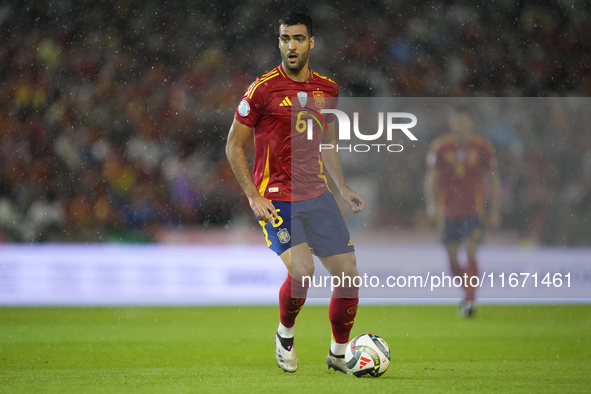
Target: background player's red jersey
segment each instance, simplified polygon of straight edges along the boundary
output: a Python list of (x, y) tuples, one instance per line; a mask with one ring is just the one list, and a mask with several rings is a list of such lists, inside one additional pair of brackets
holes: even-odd
[(444, 217), (449, 219), (482, 216), (484, 212), (484, 204), (483, 177), (485, 173), (495, 170), (497, 166), (493, 147), (486, 139), (474, 135), (465, 143), (459, 144), (451, 133), (434, 140), (427, 158), (428, 167), (436, 170), (438, 174), (438, 203), (444, 206)]
[[(287, 77), (281, 65), (257, 79), (245, 92), (235, 114), (235, 120), (249, 127), (254, 127), (255, 149), (254, 180), (260, 194), (270, 200), (289, 202), (302, 200), (316, 197), (325, 192), (328, 188), (324, 174), (319, 148), (321, 137), (320, 127), (314, 123), (313, 140), (307, 141), (305, 132), (292, 134), (292, 123), (297, 120), (292, 118), (292, 106), (301, 107), (296, 97), (306, 95), (306, 107), (318, 111), (323, 108), (335, 108), (338, 100), (338, 85), (331, 80), (311, 70), (311, 77), (303, 82), (294, 81)], [(324, 116), (328, 124), (334, 120), (334, 116)], [(294, 145), (294, 152), (292, 158), (292, 141)]]

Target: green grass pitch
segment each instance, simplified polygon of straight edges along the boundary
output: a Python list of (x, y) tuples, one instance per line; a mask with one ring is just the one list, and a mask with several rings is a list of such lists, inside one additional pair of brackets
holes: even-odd
[(273, 337), (278, 319), (276, 307), (249, 307), (77, 308), (0, 308), (0, 393), (206, 393), (210, 392), (267, 393), (369, 392), (374, 393), (409, 392), (552, 392), (591, 392), (591, 305), (577, 305), (481, 305), (475, 318), (468, 320), (457, 319), (454, 306), (360, 306), (353, 335), (370, 332), (384, 337), (391, 347), (392, 362), (388, 371), (379, 379), (357, 378), (327, 370), (325, 362), (330, 336), (326, 306), (306, 306), (298, 318), (296, 341), (300, 367), (296, 374), (286, 374), (275, 365)]

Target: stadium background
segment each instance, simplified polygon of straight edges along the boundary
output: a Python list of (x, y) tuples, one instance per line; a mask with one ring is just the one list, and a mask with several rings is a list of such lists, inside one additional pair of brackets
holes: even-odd
[[(274, 22), (295, 4), (284, 1), (261, 1), (9, 0), (0, 3), (0, 342), (0, 391), (20, 393), (141, 392), (262, 392), (301, 393), (365, 391), (386, 392), (588, 392), (591, 348), (588, 297), (575, 304), (564, 287), (555, 300), (520, 300), (517, 305), (482, 303), (474, 320), (457, 320), (455, 299), (442, 300), (445, 305), (391, 305), (366, 305), (359, 309), (353, 333), (374, 332), (387, 339), (393, 353), (391, 370), (378, 380), (357, 380), (325, 372), (326, 345), (331, 334), (325, 307), (310, 301), (298, 319), (298, 354), (301, 362), (298, 374), (283, 374), (275, 366), (271, 339), (277, 324), (276, 295), (286, 271), (266, 246), (224, 156), (225, 138), (241, 93), (255, 78), (278, 64)], [(588, 97), (591, 90), (591, 7), (588, 1), (503, 0), (486, 2), (440, 0), (419, 2), (347, 0), (294, 6), (313, 15), (317, 28), (312, 68), (339, 81), (342, 97)], [(581, 128), (548, 113), (551, 127), (525, 130), (484, 128), (478, 131), (492, 140), (499, 154), (503, 187), (503, 229), (487, 236), (482, 263), (579, 268), (579, 282), (589, 283), (591, 196), (591, 138), (588, 112), (580, 115)], [(422, 190), (427, 144), (418, 147), (394, 168), (396, 187), (375, 189), (373, 215), (364, 217), (375, 229), (370, 238), (395, 247), (397, 257), (412, 260), (418, 255), (438, 269), (445, 269), (445, 254), (424, 214)], [(361, 184), (363, 176), (351, 172), (352, 181)]]
[[(236, 5), (232, 2), (95, 1), (54, 1), (7, 1), (0, 8), (0, 163), (0, 238), (5, 242), (174, 242), (211, 243), (232, 241), (259, 242), (260, 235), (224, 155), (225, 138), (241, 93), (257, 76), (280, 63), (275, 40), (275, 21), (289, 6), (286, 2), (264, 1)], [(339, 82), (342, 96), (542, 96), (588, 96), (591, 91), (590, 8), (587, 1), (502, 1), (496, 2), (430, 1), (412, 5), (377, 0), (366, 2), (319, 3), (304, 9), (314, 15), (318, 33), (311, 67)], [(519, 130), (479, 130), (497, 146), (503, 183), (503, 227), (499, 236), (512, 242), (545, 245), (590, 245), (589, 222), (591, 215), (591, 135), (588, 127), (563, 133), (558, 119), (555, 126), (522, 134)], [(422, 192), (425, 150), (410, 156), (396, 168), (399, 182), (395, 194), (377, 192), (376, 226), (397, 235), (434, 233), (424, 219)]]

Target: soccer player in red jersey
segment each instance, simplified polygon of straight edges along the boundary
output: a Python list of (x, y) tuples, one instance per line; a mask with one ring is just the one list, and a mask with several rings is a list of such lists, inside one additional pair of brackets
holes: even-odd
[[(308, 142), (302, 137), (308, 133), (293, 131), (292, 106), (299, 104), (318, 112), (323, 108), (336, 108), (339, 90), (337, 83), (309, 69), (309, 55), (314, 46), (313, 23), (307, 14), (291, 12), (279, 20), (279, 45), (282, 61), (280, 65), (260, 77), (247, 88), (237, 109), (227, 140), (226, 153), (234, 173), (248, 199), (251, 208), (260, 223), (268, 245), (282, 260), (289, 273), (279, 292), (280, 323), (275, 338), (277, 364), (286, 372), (296, 372), (298, 365), (294, 344), (294, 327), (296, 318), (304, 304), (309, 284), (301, 280), (306, 276), (311, 277), (315, 269), (312, 253), (316, 254), (332, 276), (358, 276), (354, 248), (347, 228), (332, 193), (328, 189), (324, 168), (330, 173), (342, 197), (355, 213), (362, 211), (365, 203), (362, 197), (347, 186), (344, 179), (338, 154), (334, 149), (319, 153), (319, 142), (336, 145), (334, 117), (326, 116), (327, 126), (322, 133), (313, 131), (314, 140)], [(327, 358), (328, 367), (345, 373), (350, 373), (343, 358), (356, 313), (358, 302), (358, 288), (348, 284), (334, 289), (328, 312), (332, 331), (332, 339)], [(244, 149), (254, 132), (255, 160), (252, 176)]]
[[(451, 132), (433, 141), (427, 157), (427, 174), (425, 180), (425, 192), (428, 215), (436, 220), (442, 227), (442, 240), (446, 248), (452, 273), (456, 276), (478, 276), (478, 269), (476, 259), (476, 252), (482, 237), (484, 219), (489, 227), (495, 229), (500, 225), (500, 180), (497, 169), (497, 164), (492, 145), (485, 139), (473, 133), (474, 122), (469, 107), (457, 106), (450, 115), (449, 122)], [(462, 317), (472, 316), (474, 312), (475, 288), (468, 285), (465, 289), (465, 298), (461, 303), (459, 312)], [(490, 186), (490, 207), (487, 217), (485, 217), (484, 197), (484, 183), (486, 177)], [(469, 260), (467, 266), (460, 266), (458, 259), (458, 251), (463, 242)]]

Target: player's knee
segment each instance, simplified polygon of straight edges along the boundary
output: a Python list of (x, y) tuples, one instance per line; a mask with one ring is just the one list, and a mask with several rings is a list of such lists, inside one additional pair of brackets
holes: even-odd
[(462, 276), (464, 273), (462, 269), (459, 265), (455, 264), (452, 264), (451, 267), (451, 271), (454, 276)]
[(315, 268), (313, 262), (314, 261), (310, 262), (306, 259), (299, 259), (292, 256), (291, 265), (292, 277), (293, 275), (304, 276), (309, 276), (311, 277), (314, 273)]
[(345, 255), (345, 259), (343, 261), (343, 270), (344, 274), (353, 277), (358, 275), (358, 272), (356, 266), (356, 257), (354, 253), (349, 253)]
[(466, 247), (466, 253), (468, 260), (469, 261), (473, 261), (476, 259), (476, 255), (477, 247), (475, 246), (471, 248), (470, 247)]
[(346, 266), (344, 270), (343, 271), (343, 275), (346, 277), (354, 278), (358, 276), (359, 276), (359, 274), (357, 270), (355, 265), (351, 265), (353, 266)]
[(314, 265), (305, 265), (302, 271), (301, 270), (302, 274), (303, 275), (311, 277), (313, 276), (315, 269)]
[(470, 276), (479, 276), (479, 272), (476, 264), (469, 264), (467, 268), (466, 269), (466, 273)]

